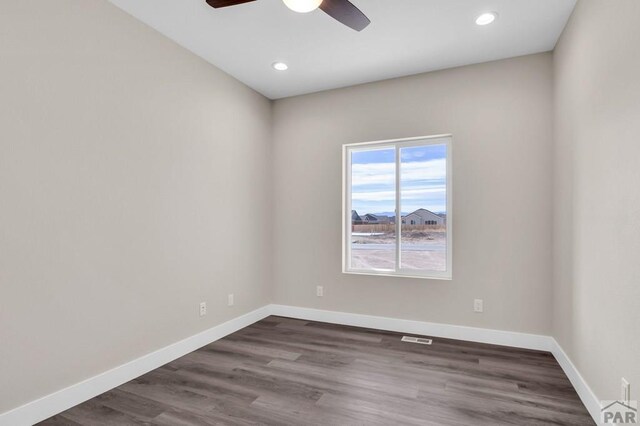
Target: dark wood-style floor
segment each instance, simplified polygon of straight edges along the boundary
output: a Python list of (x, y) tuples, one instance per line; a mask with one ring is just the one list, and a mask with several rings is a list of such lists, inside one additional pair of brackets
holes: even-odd
[(277, 317), (270, 317), (41, 423), (45, 425), (242, 425), (255, 424), (278, 425), (462, 425), (590, 425), (594, 424), (567, 378), (550, 353), (436, 338), (431, 346), (400, 342), (402, 334)]

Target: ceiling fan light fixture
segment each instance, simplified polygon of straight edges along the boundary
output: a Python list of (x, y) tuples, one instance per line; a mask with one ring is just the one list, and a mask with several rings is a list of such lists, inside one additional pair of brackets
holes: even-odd
[(307, 13), (312, 11), (318, 8), (321, 4), (323, 0), (283, 0), (284, 4), (290, 9), (296, 12), (301, 13)]

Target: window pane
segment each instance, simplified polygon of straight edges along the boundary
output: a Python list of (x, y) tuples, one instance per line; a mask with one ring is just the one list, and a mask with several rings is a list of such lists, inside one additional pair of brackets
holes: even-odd
[(401, 267), (405, 269), (435, 271), (446, 271), (447, 247), (447, 216), (446, 169), (447, 147), (443, 144), (400, 148), (400, 183), (402, 220), (401, 225), (400, 259)]
[(374, 269), (395, 270), (396, 254), (395, 227), (395, 148), (384, 148), (382, 149), (358, 150), (351, 152), (351, 205), (352, 209), (351, 230), (351, 256), (350, 263), (351, 269), (370, 270)]

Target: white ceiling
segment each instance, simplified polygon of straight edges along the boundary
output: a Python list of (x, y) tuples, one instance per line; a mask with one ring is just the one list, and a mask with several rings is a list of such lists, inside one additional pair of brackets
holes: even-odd
[[(109, 0), (173, 40), (271, 99), (280, 98), (435, 70), (552, 50), (575, 5), (576, 0), (351, 0), (371, 19), (372, 24), (360, 33), (349, 29), (319, 10), (306, 14), (293, 13), (279, 0), (262, 0), (222, 9), (213, 9), (202, 0)], [(493, 24), (482, 27), (475, 25), (475, 17), (484, 11), (497, 11), (500, 17)], [(286, 72), (276, 72), (270, 65), (276, 61), (284, 61), (291, 67)]]

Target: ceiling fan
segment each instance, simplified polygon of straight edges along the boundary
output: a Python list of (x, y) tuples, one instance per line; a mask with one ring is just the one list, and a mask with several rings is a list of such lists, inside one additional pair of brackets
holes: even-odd
[[(283, 0), (286, 6), (292, 10), (301, 13), (305, 13), (310, 12), (319, 8), (333, 18), (347, 26), (357, 31), (361, 31), (370, 24), (370, 20), (355, 6), (349, 0)], [(221, 8), (256, 1), (254, 0), (206, 0), (207, 4), (214, 8)]]

